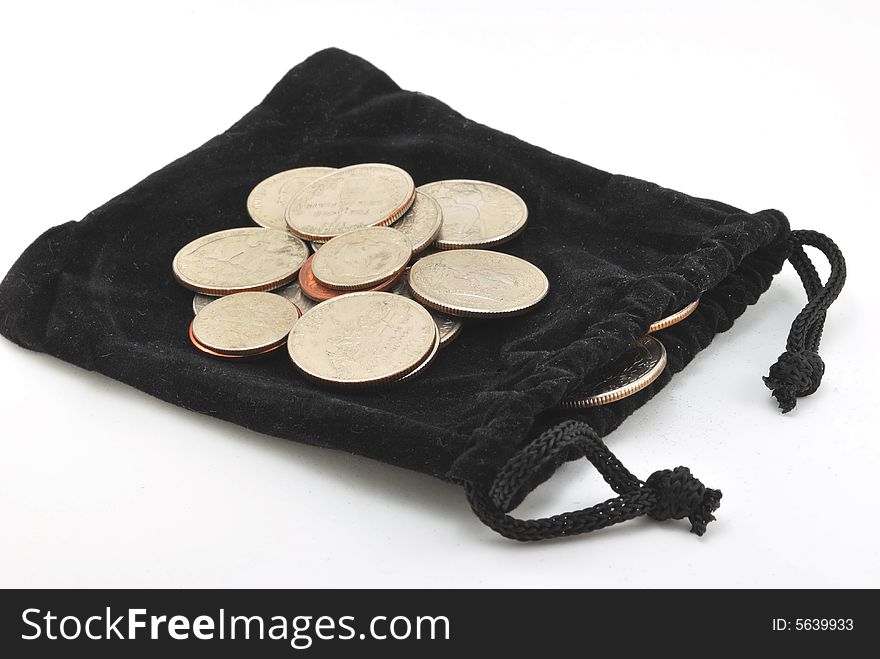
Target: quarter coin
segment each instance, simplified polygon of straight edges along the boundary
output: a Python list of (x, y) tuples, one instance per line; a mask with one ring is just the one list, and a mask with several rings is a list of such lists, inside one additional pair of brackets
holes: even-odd
[(412, 179), (408, 173), (397, 167), (385, 164), (359, 164), (340, 169), (306, 186), (297, 196), (292, 199), (285, 212), (286, 224), (295, 235), (310, 241), (326, 241), (334, 237), (359, 228), (388, 225), (398, 219), (412, 204), (415, 191)]
[(671, 326), (683, 320), (692, 314), (699, 304), (699, 300), (696, 300), (672, 315), (655, 322), (651, 324), (648, 330), (649, 333), (656, 332)]
[[(438, 326), (439, 338), (439, 347), (444, 347), (454, 340), (460, 332), (463, 326), (463, 322), (459, 319), (436, 311), (432, 309), (427, 309), (432, 318)], [(394, 286), (389, 289), (389, 292), (407, 297), (411, 297), (409, 291), (407, 276), (402, 276), (395, 282)]]
[(583, 386), (574, 394), (560, 403), (560, 407), (567, 409), (582, 409), (604, 405), (630, 396), (648, 386), (658, 378), (667, 365), (667, 356), (665, 348), (660, 341), (649, 335), (635, 343), (622, 355)]
[[(272, 293), (283, 297), (294, 304), (304, 313), (310, 309), (315, 303), (303, 294), (298, 282), (294, 282), (280, 288), (273, 290)], [(199, 294), (195, 294), (193, 298), (193, 312), (196, 314), (209, 303), (217, 299), (217, 297)]]
[(485, 250), (461, 249), (440, 252), (421, 258), (410, 268), (408, 281), (410, 292), (414, 299), (431, 308), (454, 316), (487, 317), (509, 316), (523, 313), (537, 304), (546, 296), (549, 290), (548, 279), (541, 270), (529, 262), (511, 255)]
[(393, 228), (404, 233), (412, 245), (413, 255), (420, 253), (432, 244), (436, 239), (440, 231), (443, 218), (440, 206), (436, 200), (422, 192), (416, 190), (414, 202), (411, 207), (398, 221), (393, 224)]
[[(305, 262), (299, 272), (299, 284), (304, 295), (317, 303), (319, 303), (344, 294), (346, 291), (335, 290), (327, 287), (320, 283), (315, 277), (312, 271), (312, 266), (314, 255), (312, 255)], [(376, 291), (384, 291), (391, 287), (401, 275), (397, 275), (375, 286), (369, 290)]]
[(369, 227), (355, 230), (331, 239), (314, 255), (311, 265), (314, 276), (322, 285), (335, 290), (361, 290), (372, 287), (398, 275), (403, 271), (412, 254), (412, 249), (409, 241), (403, 233), (388, 227)]
[(283, 286), (295, 278), (299, 269), (308, 256), (308, 249), (304, 242), (286, 232), (258, 227), (229, 229), (210, 234), (197, 239), (184, 246), (175, 256), (172, 265), (173, 274), (179, 283), (199, 293), (214, 295), (222, 295), (245, 291), (267, 291)]
[(288, 334), (300, 315), (299, 309), (283, 297), (265, 292), (243, 292), (218, 298), (203, 308), (192, 321), (191, 329), (194, 340), (209, 350), (222, 355), (251, 355), (265, 352), (284, 343)]
[(286, 208), (290, 201), (310, 183), (337, 170), (329, 167), (302, 167), (284, 171), (269, 177), (257, 184), (248, 196), (246, 206), (250, 217), (258, 224), (264, 227), (286, 231), (288, 230), (284, 214)]
[(402, 296), (378, 292), (358, 292), (339, 296), (316, 306), (296, 323), (288, 338), (288, 351), (293, 364), (309, 378), (324, 383), (347, 386), (386, 383), (401, 378), (422, 364), (434, 347), (437, 337), (437, 327), (426, 310), (419, 304)]
[(189, 326), (189, 337), (192, 344), (200, 351), (214, 357), (220, 357), (226, 359), (239, 359), (246, 360), (258, 358), (274, 352), (284, 344), (274, 346), (264, 351), (252, 354), (245, 355), (227, 354), (216, 352), (199, 343), (192, 333), (192, 321)]
[(438, 202), (442, 211), (442, 225), (435, 244), (439, 249), (455, 249), (475, 247), (488, 247), (509, 241), (525, 228), (528, 212), (525, 202), (515, 193), (508, 189), (493, 183), (473, 180), (445, 180), (421, 185), (418, 190), (431, 196)]

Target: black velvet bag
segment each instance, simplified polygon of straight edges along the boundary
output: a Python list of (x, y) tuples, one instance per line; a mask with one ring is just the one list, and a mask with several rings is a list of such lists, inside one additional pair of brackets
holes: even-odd
[[(752, 213), (576, 163), (467, 119), (431, 96), (401, 90), (388, 76), (360, 58), (332, 48), (318, 53), (290, 71), (261, 103), (227, 131), (145, 179), (78, 222), (63, 223), (40, 236), (17, 261), (0, 285), (0, 331), (14, 342), (107, 375), (174, 404), (277, 436), (352, 452), (463, 484), (473, 509), (486, 524), (510, 538), (530, 540), (585, 532), (645, 514), (657, 519), (689, 518), (693, 531), (701, 535), (719, 503), (720, 492), (704, 487), (685, 467), (658, 471), (642, 482), (621, 465), (600, 440), (649, 399), (765, 291), (787, 258), (793, 260), (810, 300), (793, 325), (787, 349), (765, 379), (785, 412), (818, 387), (824, 367), (816, 353), (826, 310), (843, 285), (844, 263), (834, 243), (816, 232), (792, 232), (784, 215), (775, 209)], [(251, 224), (244, 204), (254, 184), (281, 170), (307, 165), (343, 166), (360, 162), (388, 162), (410, 171), (417, 185), (445, 178), (483, 179), (514, 189), (529, 205), (529, 223), (523, 235), (498, 248), (540, 266), (550, 280), (550, 295), (530, 314), (501, 321), (473, 321), (421, 376), (391, 389), (355, 392), (322, 388), (301, 378), (283, 354), (250, 362), (211, 359), (193, 348), (187, 336), (193, 295), (171, 277), (171, 259), (182, 245), (208, 232)], [(695, 314), (657, 335), (667, 348), (669, 367), (653, 385), (622, 401), (585, 411), (559, 411), (557, 403), (618, 356), (654, 322), (700, 298)], [(540, 520), (518, 520), (508, 514), (564, 461), (583, 456), (590, 459), (619, 496), (593, 507)], [(820, 248), (832, 262), (832, 275), (824, 287), (801, 247), (804, 243)]]

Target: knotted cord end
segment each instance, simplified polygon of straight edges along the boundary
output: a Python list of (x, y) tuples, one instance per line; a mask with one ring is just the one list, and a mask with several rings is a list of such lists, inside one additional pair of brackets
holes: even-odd
[(765, 385), (772, 391), (772, 395), (776, 398), (782, 413), (790, 412), (796, 405), (797, 397), (807, 396), (815, 392), (820, 386), (825, 370), (825, 365), (819, 354), (814, 351), (790, 351), (786, 350), (769, 369), (769, 374), (763, 378)]
[[(684, 467), (656, 472), (644, 483), (633, 475), (610, 451), (591, 427), (583, 422), (565, 422), (545, 432), (511, 459), (500, 471), (494, 484), (488, 487), (466, 481), (465, 490), (475, 514), (488, 526), (505, 537), (521, 541), (532, 541), (586, 533), (611, 526), (644, 515), (660, 520), (689, 518), (692, 532), (700, 536), (705, 533), (707, 524), (715, 519), (712, 513), (720, 506), (721, 492), (707, 488)], [(534, 473), (547, 474), (578, 453), (591, 462), (618, 496), (589, 507), (544, 518), (524, 520), (513, 517), (505, 510), (511, 499), (500, 496), (506, 492), (518, 492), (535, 482)]]
[(690, 471), (687, 467), (680, 466), (672, 470), (663, 470), (653, 473), (645, 483), (645, 487), (655, 494), (656, 502), (647, 514), (652, 518), (659, 521), (688, 518), (691, 523), (691, 532), (701, 537), (705, 532), (708, 524), (716, 519), (712, 513), (720, 507), (721, 492), (704, 486)]
[[(776, 399), (782, 412), (787, 413), (796, 407), (797, 398), (810, 395), (819, 388), (825, 371), (825, 365), (818, 353), (828, 309), (840, 293), (846, 279), (846, 266), (844, 258), (837, 245), (829, 237), (814, 231), (798, 230), (790, 233), (791, 252), (788, 258), (801, 280), (809, 301), (792, 323), (784, 351), (763, 380)], [(826, 256), (830, 265), (830, 273), (826, 282), (822, 283), (814, 265), (804, 250), (804, 246), (814, 247)]]

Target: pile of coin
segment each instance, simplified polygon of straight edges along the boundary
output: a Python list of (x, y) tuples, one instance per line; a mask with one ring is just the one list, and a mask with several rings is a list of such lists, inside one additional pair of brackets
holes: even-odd
[[(340, 168), (306, 167), (283, 171), (260, 182), (248, 196), (245, 207), (257, 226), (229, 229), (198, 238), (182, 248), (172, 261), (176, 281), (195, 292), (189, 336), (194, 346), (206, 354), (233, 360), (267, 355), (285, 346), (293, 366), (308, 379), (323, 384), (358, 387), (406, 381), (420, 373), (462, 330), (462, 318), (502, 318), (527, 312), (547, 295), (550, 283), (542, 271), (531, 263), (505, 253), (486, 249), (514, 239), (525, 227), (529, 211), (516, 193), (493, 183), (471, 180), (443, 180), (416, 187), (408, 172), (388, 164), (369, 163)], [(575, 409), (611, 403), (644, 388), (660, 375), (667, 364), (664, 346), (649, 334), (560, 405)], [(649, 332), (659, 331), (689, 316), (698, 302), (652, 325)]]
[(248, 196), (245, 208), (258, 226), (220, 231), (191, 241), (175, 255), (172, 270), (178, 282), (196, 292), (188, 337), (199, 350), (216, 357), (237, 358), (264, 356), (286, 345), (291, 362), (307, 379), (336, 386), (366, 386), (407, 380), (423, 370), (461, 331), (463, 317), (498, 318), (527, 312), (546, 296), (550, 284), (542, 271), (521, 258), (485, 249), (513, 239), (526, 227), (527, 207), (517, 194), (491, 182), (447, 179), (416, 188), (410, 174), (393, 165), (370, 163), (341, 168), (307, 167), (283, 171), (259, 183)]

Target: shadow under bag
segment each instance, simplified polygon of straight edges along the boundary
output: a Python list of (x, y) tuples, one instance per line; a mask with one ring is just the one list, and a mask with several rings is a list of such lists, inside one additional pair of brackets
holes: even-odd
[[(64, 223), (45, 232), (21, 256), (0, 285), (0, 331), (12, 341), (122, 381), (163, 400), (268, 434), (355, 453), (461, 484), (479, 518), (502, 535), (523, 541), (583, 533), (643, 515), (660, 520), (689, 518), (692, 532), (702, 535), (722, 495), (699, 482), (686, 467), (658, 471), (642, 481), (626, 469), (600, 440), (655, 394), (766, 290), (788, 258), (801, 276), (809, 302), (793, 324), (786, 349), (765, 379), (785, 412), (818, 387), (825, 368), (817, 353), (826, 311), (844, 283), (845, 263), (834, 243), (817, 232), (790, 230), (786, 217), (776, 209), (747, 213), (720, 202), (692, 197), (641, 180), (611, 174), (553, 154), (468, 119), (433, 97), (400, 89), (386, 74), (356, 56), (329, 48), (290, 70), (261, 103), (225, 132), (153, 174), (77, 222)], [(393, 388), (354, 392), (321, 388), (298, 375), (284, 353), (261, 361), (216, 360), (192, 348), (186, 329), (192, 318), (192, 294), (174, 281), (170, 266), (177, 249), (197, 237), (226, 228), (252, 225), (244, 205), (249, 192), (260, 180), (285, 169), (314, 165), (339, 167), (360, 162), (388, 162), (409, 171), (417, 185), (441, 179), (466, 178), (495, 182), (517, 192), (529, 206), (529, 224), (518, 238), (497, 248), (540, 266), (551, 282), (549, 296), (529, 314), (500, 321), (473, 321), (421, 376)], [(645, 334), (649, 325), (699, 298), (701, 304), (688, 319), (656, 334), (668, 350), (668, 368), (658, 380), (639, 393), (613, 404), (581, 411), (561, 411), (556, 405)], [(543, 519), (519, 520), (509, 513), (565, 461), (587, 457), (618, 495), (592, 507)], [(802, 246), (818, 247), (831, 261), (831, 277), (822, 285)]]

